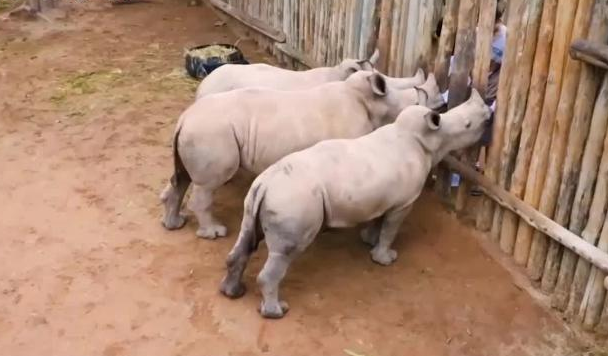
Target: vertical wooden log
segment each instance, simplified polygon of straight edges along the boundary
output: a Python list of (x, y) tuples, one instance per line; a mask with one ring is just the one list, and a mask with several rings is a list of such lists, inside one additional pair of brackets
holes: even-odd
[[(477, 29), (473, 35), (475, 46), (472, 70), (472, 85), (483, 95), (484, 95), (487, 84), (491, 55), (491, 47), (494, 31), (496, 7), (496, 0), (488, 0), (486, 1), (481, 1), (476, 6), (478, 11), (477, 22)], [(465, 210), (470, 187), (467, 181), (461, 181), (456, 194), (455, 210), (458, 212)], [(479, 154), (479, 147), (474, 147), (465, 151), (463, 157), (469, 164), (474, 164)], [(450, 97), (454, 92), (450, 89)], [(458, 42), (458, 33), (457, 35), (457, 44)]]
[[(539, 205), (547, 171), (549, 152), (557, 108), (561, 91), (572, 30), (575, 19), (576, 10), (578, 5), (578, 0), (559, 0), (556, 12), (556, 18), (554, 32), (554, 39), (551, 52), (549, 73), (543, 103), (541, 117), (535, 142), (527, 178), (524, 197), (525, 202), (537, 208)], [(534, 280), (540, 279), (542, 275), (549, 241), (546, 237), (536, 233), (525, 221), (520, 220), (516, 239), (523, 245), (531, 244), (527, 265), (528, 274)]]
[[(528, 171), (532, 157), (534, 143), (537, 133), (544, 101), (545, 88), (547, 84), (547, 78), (549, 70), (549, 62), (553, 37), (558, 0), (546, 0), (544, 3), (533, 66), (529, 93), (526, 110), (523, 121), (522, 130), (514, 173), (511, 178), (510, 192), (519, 198), (523, 198)], [(511, 213), (506, 213), (503, 218), (502, 234), (506, 236), (512, 235), (515, 243), (513, 256), (517, 264), (523, 265), (527, 262), (531, 243), (530, 239), (525, 240), (520, 238), (516, 238), (518, 226), (518, 218)]]
[(403, 0), (393, 0), (392, 21), (391, 42), (390, 46), (389, 67), (389, 75), (396, 76), (398, 62), (397, 60), (400, 43), (399, 42), (399, 28), (398, 24), (400, 23), (401, 16), (406, 15), (401, 13)]
[[(448, 108), (450, 109), (459, 105), (467, 99), (469, 76), (473, 68), (475, 52), (475, 43), (476, 39), (475, 26), (477, 22), (478, 4), (477, 0), (461, 0), (458, 18), (458, 29), (456, 35), (453, 70), (449, 82), (449, 89)], [(462, 155), (464, 159), (469, 162), (473, 159), (471, 153)], [(465, 199), (461, 196), (459, 201), (462, 205), (455, 207), (462, 209)]]
[[(590, 198), (582, 200), (582, 191), (578, 190), (577, 185), (581, 171), (581, 161), (590, 125), (594, 101), (602, 78), (598, 69), (588, 64), (583, 64), (574, 109), (574, 113), (571, 124), (559, 193), (554, 219), (559, 223), (564, 225), (569, 223), (569, 229), (577, 234), (581, 232), (587, 216), (590, 203)], [(577, 258), (576, 253), (564, 249), (557, 282), (553, 298), (553, 303), (558, 309), (563, 310), (568, 306), (571, 284), (573, 280)], [(589, 29), (589, 40), (604, 43), (608, 40), (608, 0), (598, 0), (595, 4)], [(572, 316), (575, 308), (579, 306), (582, 296), (577, 293), (575, 299), (571, 300), (572, 305), (568, 315)], [(583, 180), (589, 174), (595, 175), (597, 164), (593, 167), (589, 164), (588, 169), (594, 168), (594, 173), (584, 172)], [(581, 276), (580, 285), (586, 282), (588, 276)], [(575, 191), (579, 192), (578, 199), (573, 201), (575, 197)], [(589, 181), (581, 183), (589, 185)]]
[[(523, 36), (521, 51), (519, 53), (519, 42), (518, 49), (517, 72), (513, 80), (508, 106), (507, 124), (509, 128), (505, 132), (498, 184), (506, 189), (510, 189), (509, 185), (517, 154), (518, 143), (521, 133), (521, 129), (528, 97), (528, 90), (530, 85), (533, 62), (536, 48), (538, 31), (540, 24), (543, 5), (543, 0), (531, 0), (528, 4), (528, 19)], [(516, 232), (514, 228), (515, 223), (510, 225), (501, 225), (500, 236), (500, 245), (502, 250), (509, 254), (513, 253)], [(511, 211), (505, 211), (503, 216), (516, 222), (516, 217)]]
[(371, 55), (378, 46), (378, 40), (380, 28), (380, 18), (382, 3), (384, 2), (388, 2), (391, 0), (374, 0), (373, 12), (371, 18), (372, 28), (368, 37), (367, 44), (366, 54), (365, 58)]
[(406, 31), (405, 34), (404, 58), (401, 70), (401, 76), (408, 76), (413, 75), (414, 71), (412, 70), (417, 53), (416, 52), (418, 42), (423, 41), (419, 36), (418, 30), (419, 28), (419, 22), (423, 20), (419, 17), (420, 15), (419, 9), (426, 0), (409, 0), (409, 8), (407, 14), (407, 22), (405, 27)]
[(457, 27), (458, 13), (460, 1), (458, 0), (447, 0), (446, 5), (446, 11), (444, 15), (441, 33), (440, 35), (439, 44), (434, 66), (435, 74), (438, 84), (442, 91), (448, 88), (447, 82), (450, 58), (453, 53)]
[[(552, 136), (548, 170), (540, 202), (539, 209), (542, 213), (552, 216), (557, 202), (559, 187), (567, 142), (581, 70), (579, 62), (568, 57), (566, 64), (565, 74), (556, 117), (554, 131)], [(541, 287), (546, 292), (552, 292), (557, 278), (562, 251), (561, 246), (552, 241), (549, 247)], [(593, 4), (593, 0), (580, 0), (577, 8), (575, 20), (571, 38), (586, 37)]]
[(378, 63), (378, 67), (382, 72), (387, 73), (388, 71), (388, 63), (390, 56), (389, 49), (390, 51), (390, 35), (392, 24), (392, 10), (393, 0), (382, 0), (380, 12), (380, 22), (378, 38), (378, 47), (380, 54), (379, 62)]
[[(520, 27), (522, 9), (526, 6), (526, 1), (522, 0), (511, 0), (509, 3), (509, 12), (519, 14), (516, 16), (511, 16), (507, 25), (507, 40), (499, 82), (499, 86), (497, 96), (497, 108), (495, 114), (495, 119), (493, 125), (492, 141), (488, 148), (486, 162), (487, 162), (484, 173), (491, 182), (496, 183), (499, 175), (499, 168), (500, 150), (503, 144), (507, 112), (507, 104), (513, 75), (515, 71), (517, 35), (518, 28)], [(495, 204), (488, 198), (483, 198), (477, 216), (477, 228), (483, 231), (487, 231), (492, 226)], [(498, 237), (497, 233), (494, 237)]]
[[(448, 78), (450, 58), (454, 51), (454, 48), (458, 23), (458, 17), (460, 0), (447, 0), (439, 42), (437, 54), (435, 60), (434, 71), (437, 82), (442, 92), (448, 88)], [(438, 195), (445, 201), (450, 193), (450, 182), (449, 171), (440, 165), (436, 170), (437, 178), (435, 185), (435, 189)]]
[(472, 74), (472, 85), (481, 94), (485, 93), (487, 88), (492, 49), (491, 45), (494, 37), (495, 17), (497, 5), (497, 0), (490, 0), (488, 1), (480, 1), (479, 8), (479, 12), (476, 39), (474, 64)]
[(408, 45), (408, 36), (411, 13), (410, 8), (410, 4), (419, 0), (403, 0), (402, 6), (399, 26), (398, 33), (399, 33), (398, 42), (399, 46), (397, 52), (397, 58), (395, 58), (396, 64), (396, 75), (400, 77), (403, 76), (404, 70), (406, 63), (408, 53), (406, 49)]
[[(608, 201), (608, 136), (606, 132), (608, 125), (608, 75), (604, 75), (602, 86), (596, 102), (591, 125), (590, 133), (585, 151), (581, 178), (579, 185), (580, 190), (593, 189), (589, 184), (593, 184), (595, 170), (593, 167), (601, 157), (588, 221), (582, 235), (585, 240), (591, 243), (595, 243), (601, 230), (597, 247), (608, 253), (608, 224), (606, 212)], [(605, 294), (605, 290), (602, 285), (605, 274), (593, 267), (588, 280), (584, 297), (579, 310), (579, 317), (583, 319), (583, 326), (586, 330), (590, 330), (598, 323)], [(576, 269), (571, 300), (578, 298), (576, 294), (581, 292), (580, 281), (591, 266), (579, 260)]]
[(419, 68), (423, 67), (428, 70), (429, 66), (428, 63), (428, 59), (430, 56), (433, 34), (435, 29), (433, 25), (433, 16), (435, 12), (435, 0), (423, 0), (419, 9), (419, 16), (420, 18), (417, 31), (418, 35), (418, 39), (416, 51), (416, 55), (413, 60), (412, 66), (410, 67), (411, 75)]
[(467, 93), (469, 73), (471, 72), (474, 59), (475, 39), (475, 25), (477, 21), (476, 14), (477, 0), (461, 0), (458, 18), (458, 28), (456, 36), (454, 65), (449, 84), (450, 93), (449, 97), (448, 108), (452, 108), (467, 100)]

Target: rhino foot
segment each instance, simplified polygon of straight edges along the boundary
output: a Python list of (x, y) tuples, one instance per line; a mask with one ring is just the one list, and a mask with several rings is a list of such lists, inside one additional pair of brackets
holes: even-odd
[(374, 248), (371, 252), (371, 257), (373, 261), (379, 264), (384, 265), (386, 266), (391, 264), (395, 261), (397, 257), (397, 253), (395, 250), (391, 249), (382, 249)]
[(202, 226), (196, 231), (196, 236), (202, 238), (213, 240), (219, 237), (224, 237), (227, 233), (227, 227), (219, 224), (210, 224), (212, 225)]
[(276, 319), (282, 318), (289, 310), (289, 306), (286, 301), (282, 301), (271, 303), (262, 301), (259, 311), (261, 315), (265, 318)]
[(162, 225), (168, 230), (176, 230), (181, 228), (185, 225), (187, 221), (187, 217), (184, 215), (180, 214), (176, 214), (176, 215), (164, 217), (162, 221)]
[(221, 284), (220, 289), (221, 293), (230, 298), (234, 299), (242, 297), (246, 292), (246, 287), (241, 281), (233, 282), (228, 279), (229, 278), (224, 278)]

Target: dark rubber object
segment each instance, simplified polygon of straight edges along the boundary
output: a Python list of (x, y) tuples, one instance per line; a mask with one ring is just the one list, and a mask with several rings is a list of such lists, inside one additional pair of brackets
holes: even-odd
[[(214, 44), (216, 45), (236, 50), (236, 52), (230, 55), (227, 61), (223, 61), (218, 57), (212, 57), (205, 59), (191, 56), (188, 52), (185, 57), (185, 66), (189, 75), (197, 79), (202, 79), (216, 69), (225, 64), (250, 64), (244, 57), (242, 52), (238, 47), (228, 44)], [(212, 45), (203, 45), (196, 47), (190, 48), (189, 51), (205, 48)]]

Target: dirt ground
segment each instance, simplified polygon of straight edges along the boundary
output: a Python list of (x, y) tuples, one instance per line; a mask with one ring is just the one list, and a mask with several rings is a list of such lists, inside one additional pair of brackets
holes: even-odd
[[(179, 113), (190, 103), (197, 83), (183, 75), (183, 47), (213, 42), (233, 42), (238, 38), (225, 26), (216, 27), (217, 15), (207, 7), (189, 8), (182, 2), (167, 0), (112, 7), (107, 1), (71, 2), (67, 18), (53, 22), (0, 21), (0, 307), (0, 350), (3, 355), (283, 355), (580, 355), (584, 350), (559, 322), (513, 284), (510, 275), (482, 251), (469, 229), (445, 212), (429, 192), (423, 196), (403, 226), (396, 245), (400, 255), (394, 266), (382, 267), (372, 263), (367, 250), (352, 230), (324, 234), (294, 265), (283, 284), (282, 293), (293, 309), (279, 321), (261, 319), (256, 312), (260, 297), (255, 287), (255, 276), (265, 257), (264, 247), (256, 254), (245, 275), (249, 293), (241, 300), (228, 300), (217, 293), (226, 255), (233, 243), (241, 220), (242, 200), (251, 178), (242, 174), (219, 193), (217, 215), (229, 224), (229, 237), (213, 242), (196, 239), (192, 222), (180, 231), (166, 232), (160, 225), (161, 208), (157, 197), (171, 172), (170, 137)], [(270, 60), (247, 39), (239, 44), (253, 62)]]

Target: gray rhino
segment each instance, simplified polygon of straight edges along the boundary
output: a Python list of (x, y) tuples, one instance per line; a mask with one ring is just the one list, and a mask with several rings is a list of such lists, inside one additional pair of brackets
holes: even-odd
[(184, 195), (190, 183), (195, 183), (189, 206), (197, 218), (199, 225), (197, 236), (211, 239), (227, 235), (226, 227), (217, 222), (210, 213), (213, 192), (228, 181), (240, 167), (257, 174), (287, 154), (309, 147), (320, 141), (333, 138), (355, 138), (366, 134), (381, 126), (393, 122), (401, 110), (408, 106), (418, 104), (433, 106), (443, 106), (443, 101), (433, 75), (429, 75), (427, 81), (419, 87), (403, 90), (393, 90), (381, 74), (361, 70), (344, 81), (324, 84), (311, 89), (295, 91), (282, 91), (260, 88), (246, 88), (207, 96), (193, 103), (180, 117), (175, 133), (173, 146), (175, 172), (170, 182), (161, 194), (161, 200), (165, 206), (163, 225), (168, 229), (177, 229), (184, 225), (186, 219), (179, 212)]
[[(196, 100), (208, 95), (248, 87), (260, 87), (282, 90), (299, 90), (312, 88), (329, 82), (346, 80), (353, 73), (364, 70), (371, 71), (379, 58), (379, 53), (377, 49), (368, 59), (359, 60), (353, 59), (345, 59), (337, 65), (332, 67), (320, 67), (302, 71), (295, 71), (260, 63), (248, 65), (233, 65), (229, 64), (221, 66), (208, 75), (198, 86), (196, 94)], [(388, 85), (396, 89), (408, 89), (423, 83), (425, 79), (423, 70), (419, 69), (412, 78), (397, 78), (385, 76)]]
[(362, 239), (372, 245), (371, 260), (383, 265), (392, 264), (398, 253), (390, 247), (403, 220), (420, 194), (431, 168), (450, 151), (465, 148), (479, 140), (489, 120), (491, 112), (475, 89), (470, 100), (442, 115), (423, 106), (410, 106), (401, 113), (396, 121), (360, 138), (327, 140), (301, 151), (290, 154), (268, 168), (255, 179), (245, 199), (243, 220), (238, 238), (227, 259), (227, 273), (221, 284), (221, 292), (232, 299), (242, 296), (246, 290), (241, 279), (250, 255), (257, 249), (260, 240), (265, 239), (268, 250), (268, 258), (257, 279), (263, 298), (259, 312), (266, 318), (281, 318), (288, 309), (287, 303), (279, 300), (279, 285), (293, 259), (305, 250), (323, 228), (341, 228), (367, 224), (362, 231)]

